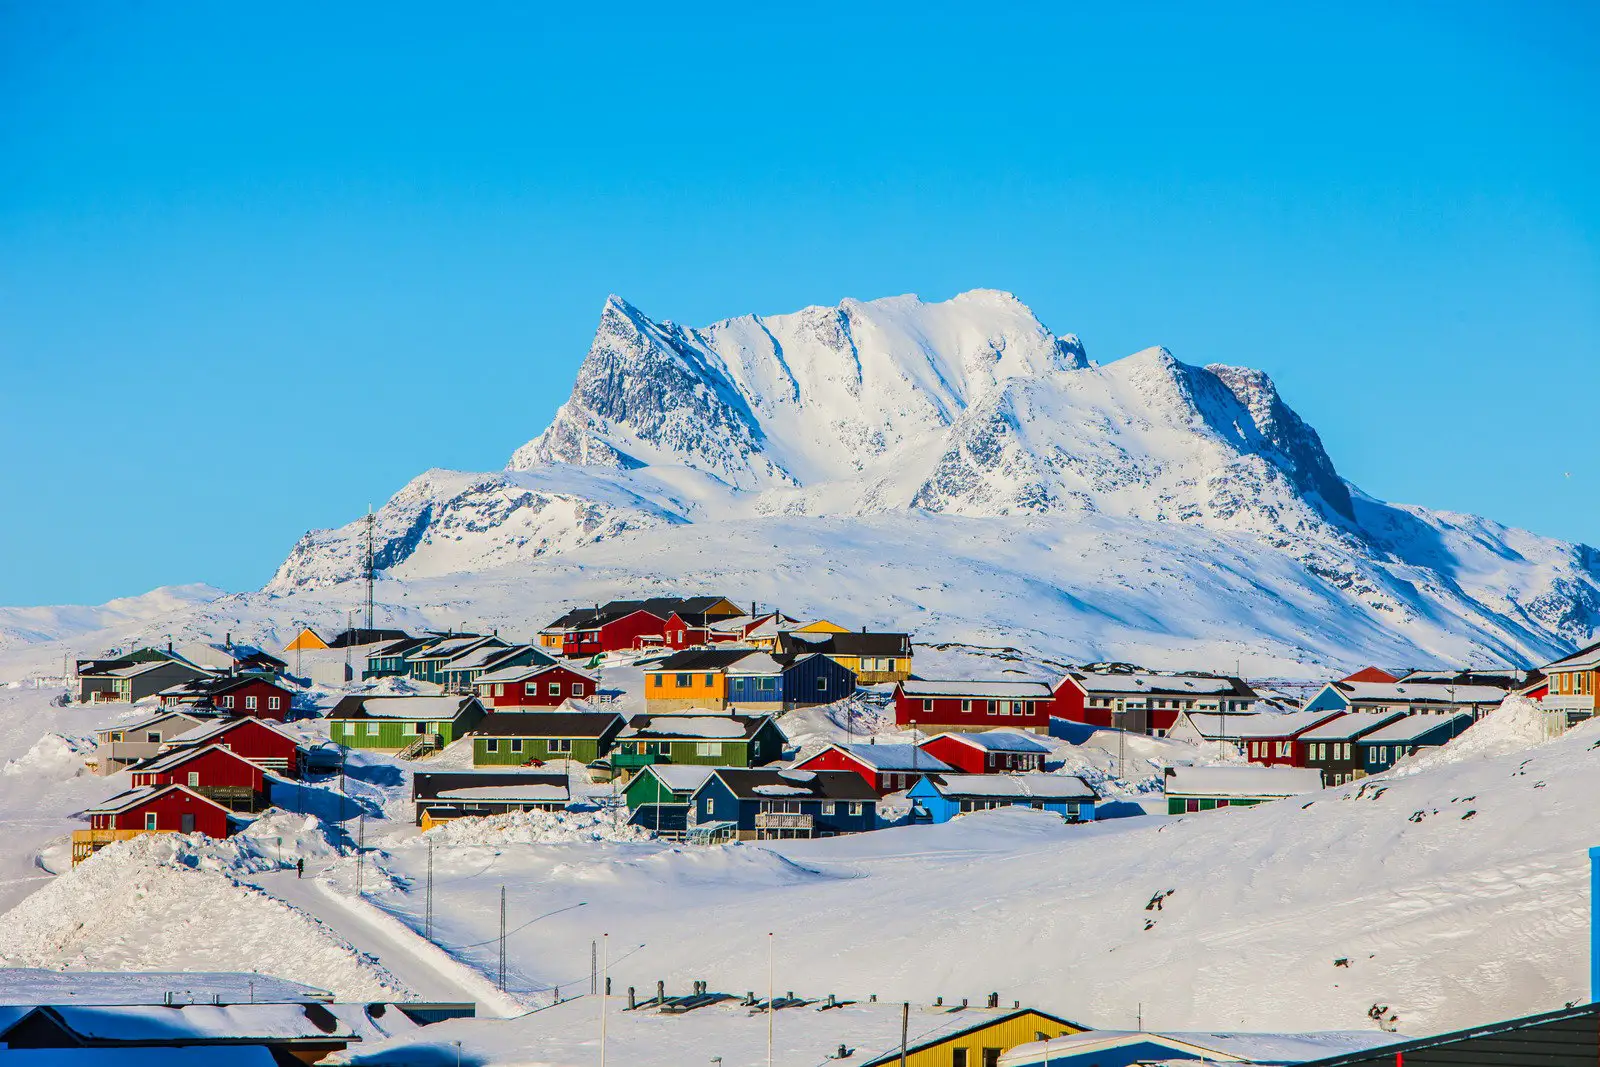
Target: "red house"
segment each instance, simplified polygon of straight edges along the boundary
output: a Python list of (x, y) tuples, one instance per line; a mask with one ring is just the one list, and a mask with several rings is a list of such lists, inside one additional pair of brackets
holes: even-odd
[(1249, 762), (1270, 766), (1279, 765), (1300, 766), (1296, 741), (1303, 733), (1346, 713), (1342, 707), (1328, 710), (1277, 714), (1225, 714), (1184, 712), (1170, 734), (1174, 738), (1197, 743), (1203, 741), (1226, 741), (1236, 745)]
[(955, 769), (932, 754), (912, 744), (831, 744), (821, 752), (795, 765), (795, 769), (812, 770), (841, 770), (856, 773), (880, 796), (910, 788), (925, 773), (949, 773)]
[(1053, 690), (1047, 683), (1026, 681), (928, 680), (914, 678), (897, 683), (894, 695), (897, 723), (903, 726), (931, 727), (952, 730), (986, 731), (1001, 727), (1047, 733), (1054, 706)]
[(663, 633), (666, 619), (642, 608), (614, 614), (602, 612), (562, 635), (562, 655), (571, 658), (588, 657), (607, 652), (663, 645), (665, 640)]
[(291, 711), (293, 691), (260, 675), (226, 675), (200, 678), (164, 690), (159, 694), (163, 706), (187, 706), (212, 709), (225, 715), (243, 715), (284, 721)]
[(714, 596), (688, 598), (663, 597), (640, 600), (619, 600), (589, 608), (574, 608), (541, 631), (541, 643), (553, 644), (558, 637), (563, 656), (585, 657), (607, 652), (662, 646), (683, 647), (707, 643), (710, 622), (741, 615), (740, 609), (725, 598)]
[(569, 699), (591, 699), (597, 691), (597, 678), (583, 672), (559, 665), (509, 667), (482, 675), (474, 683), (478, 697), (483, 703), (497, 707), (558, 707)]
[(163, 754), (181, 749), (196, 750), (212, 745), (218, 745), (248, 760), (263, 769), (294, 778), (300, 777), (302, 771), (303, 751), (297, 739), (282, 728), (254, 717), (243, 717), (207, 723), (169, 739), (163, 747)]
[(72, 861), (75, 865), (107, 844), (151, 832), (202, 833), (215, 838), (226, 838), (235, 828), (225, 807), (182, 786), (167, 785), (132, 789), (88, 810), (91, 829), (75, 831), (72, 836)]
[(130, 771), (134, 787), (181, 785), (234, 810), (257, 811), (269, 797), (266, 775), (262, 768), (219, 744), (212, 744), (204, 747), (176, 749)]
[(920, 749), (965, 774), (998, 774), (1038, 771), (1042, 769), (1045, 756), (1050, 752), (1049, 746), (1024, 734), (1009, 730), (994, 730), (978, 733), (954, 732), (940, 734), (921, 743)]
[(1053, 689), (1054, 716), (1099, 727), (1112, 727), (1165, 737), (1181, 713), (1191, 711), (1228, 713), (1245, 711), (1259, 698), (1253, 689), (1240, 678), (1200, 673), (1166, 674), (1072, 671)]

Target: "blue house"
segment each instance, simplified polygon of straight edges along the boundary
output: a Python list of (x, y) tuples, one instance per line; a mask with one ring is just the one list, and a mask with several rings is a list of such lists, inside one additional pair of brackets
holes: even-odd
[(875, 829), (878, 795), (859, 775), (848, 771), (807, 771), (791, 769), (718, 768), (693, 793), (688, 814), (689, 832), (746, 840), (823, 837)]
[(726, 679), (725, 700), (728, 706), (742, 710), (784, 710), (833, 703), (853, 695), (857, 686), (857, 674), (821, 652), (776, 656), (756, 651), (722, 668)]
[(1078, 776), (1034, 773), (1014, 775), (994, 774), (927, 774), (906, 793), (913, 805), (912, 821), (943, 823), (962, 813), (1006, 807), (1019, 807), (1055, 812), (1070, 822), (1094, 821), (1097, 793)]
[(1443, 746), (1466, 730), (1474, 721), (1472, 713), (1465, 712), (1453, 715), (1409, 715), (1360, 737), (1355, 741), (1358, 765), (1369, 775), (1390, 769), (1399, 760), (1415, 753), (1419, 748)]

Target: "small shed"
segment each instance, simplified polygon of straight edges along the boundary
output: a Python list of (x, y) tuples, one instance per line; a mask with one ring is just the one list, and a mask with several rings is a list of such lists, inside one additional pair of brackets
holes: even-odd
[(538, 810), (556, 811), (564, 809), (570, 801), (569, 779), (565, 774), (506, 770), (502, 771), (458, 771), (418, 772), (413, 775), (413, 794), (416, 822), (424, 831), (440, 823), (458, 818), (497, 815), (515, 811)]

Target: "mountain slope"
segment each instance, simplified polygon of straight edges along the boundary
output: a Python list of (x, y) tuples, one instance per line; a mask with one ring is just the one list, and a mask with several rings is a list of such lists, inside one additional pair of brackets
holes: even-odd
[[(1348, 645), (1352, 660), (1377, 651), (1359, 632), (1395, 631), (1416, 658), (1538, 659), (1591, 637), (1600, 618), (1600, 559), (1594, 551), (1468, 517), (1384, 504), (1342, 480), (1315, 431), (1287, 405), (1265, 373), (1240, 367), (1187, 365), (1156, 347), (1104, 366), (1090, 362), (1077, 338), (1055, 336), (1011, 294), (976, 290), (937, 304), (906, 296), (772, 316), (744, 316), (701, 329), (654, 321), (615, 296), (609, 299), (571, 395), (545, 431), (515, 452), (505, 472), (487, 474), (428, 471), (379, 511), (379, 566), (395, 580), (449, 579), (458, 587), (489, 571), (536, 578), (559, 560), (575, 562), (609, 544), (623, 544), (641, 582), (668, 587), (685, 577), (678, 548), (697, 541), (689, 526), (735, 526), (774, 558), (796, 553), (808, 537), (868, 533), (879, 559), (901, 565), (926, 563), (927, 523), (868, 521), (874, 515), (982, 520), (948, 528), (978, 562), (944, 576), (971, 595), (983, 592), (985, 552), (1021, 531), (1099, 553), (1091, 573), (1041, 558), (1029, 569), (1042, 594), (1095, 600), (1095, 589), (1149, 586), (1152, 571), (1140, 561), (1174, 547), (1178, 528), (1212, 538), (1216, 557), (1255, 556), (1261, 574), (1279, 573), (1270, 556), (1289, 557), (1303, 575), (1273, 594), (1322, 606), (1299, 648)], [(278, 595), (327, 588), (360, 573), (361, 529), (308, 533), (266, 588)], [(1216, 638), (1247, 644), (1260, 634), (1224, 611)], [(1205, 560), (1186, 532), (1178, 555)], [(836, 520), (809, 525), (770, 522), (780, 517)], [(1083, 647), (1064, 634), (1047, 652)], [(1184, 562), (1181, 580), (1199, 581), (1195, 563)], [(837, 600), (862, 597), (858, 586), (838, 591)]]

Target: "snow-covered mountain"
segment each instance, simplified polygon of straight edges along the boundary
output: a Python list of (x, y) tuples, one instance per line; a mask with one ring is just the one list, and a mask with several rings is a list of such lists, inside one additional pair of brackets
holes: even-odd
[[(391, 579), (447, 581), (458, 601), (473, 580), (539, 579), (591, 560), (628, 559), (634, 591), (717, 575), (685, 559), (711, 538), (735, 575), (758, 554), (771, 562), (821, 552), (855, 577), (832, 595), (835, 602), (896, 593), (933, 583), (962, 592), (974, 608), (917, 621), (924, 636), (974, 638), (985, 590), (1018, 576), (1041, 601), (1071, 601), (1070, 628), (1035, 644), (1066, 655), (1118, 654), (1131, 635), (1165, 631), (1189, 641), (1271, 646), (1271, 654), (1296, 659), (1539, 658), (1591, 637), (1600, 621), (1600, 558), (1593, 550), (1468, 517), (1378, 502), (1343, 481), (1318, 438), (1260, 370), (1192, 366), (1155, 347), (1100, 367), (1073, 336), (1055, 336), (1013, 295), (979, 289), (936, 304), (908, 296), (728, 320), (700, 330), (650, 319), (618, 297), (609, 298), (572, 393), (549, 426), (496, 473), (425, 472), (380, 510), (378, 564)], [(266, 588), (279, 595), (324, 589), (359, 574), (364, 533), (361, 524), (306, 534)], [(1176, 584), (1224, 597), (1202, 618), (1140, 617), (1100, 595), (1151, 594)], [(1213, 572), (1237, 573), (1241, 556), (1265, 599), (1292, 605), (1288, 618), (1258, 620)], [(1000, 546), (1019, 536), (1051, 544), (1051, 557), (1020, 561)], [(630, 591), (627, 565), (580, 599)]]

